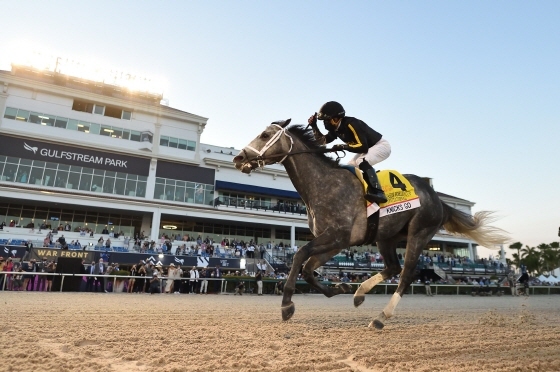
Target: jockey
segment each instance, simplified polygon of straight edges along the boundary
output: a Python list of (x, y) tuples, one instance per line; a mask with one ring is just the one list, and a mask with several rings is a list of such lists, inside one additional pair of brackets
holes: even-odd
[[(368, 184), (368, 188), (365, 197), (367, 201), (378, 203), (383, 203), (387, 202), (386, 196), (380, 187), (377, 175), (372, 166), (388, 158), (391, 152), (391, 148), (389, 142), (383, 138), (381, 134), (371, 128), (364, 122), (356, 118), (345, 116), (345, 111), (343, 107), (340, 103), (333, 101), (329, 101), (321, 107), (318, 114), (316, 113), (308, 119), (308, 123), (312, 128), (316, 139), (321, 142), (327, 145), (339, 137), (346, 145), (334, 145), (333, 149), (349, 151), (355, 153), (353, 158), (347, 164), (361, 169)], [(317, 127), (317, 119), (322, 120), (328, 133), (324, 136)]]

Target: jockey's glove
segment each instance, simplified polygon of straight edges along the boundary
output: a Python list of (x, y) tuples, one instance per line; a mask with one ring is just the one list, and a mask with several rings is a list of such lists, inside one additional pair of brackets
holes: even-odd
[(336, 144), (337, 145), (333, 145), (332, 148), (333, 151), (344, 151), (349, 149), (349, 147), (348, 145)]

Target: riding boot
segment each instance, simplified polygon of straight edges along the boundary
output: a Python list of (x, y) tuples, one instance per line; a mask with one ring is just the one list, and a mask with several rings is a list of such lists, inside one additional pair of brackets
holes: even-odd
[(388, 202), (384, 192), (380, 187), (377, 175), (374, 169), (368, 162), (364, 160), (360, 163), (359, 167), (362, 171), (365, 179), (368, 185), (367, 191), (364, 197), (370, 202), (379, 204)]

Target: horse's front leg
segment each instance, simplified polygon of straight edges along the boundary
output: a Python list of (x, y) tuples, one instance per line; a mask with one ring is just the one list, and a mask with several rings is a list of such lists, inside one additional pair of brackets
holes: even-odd
[(294, 256), (291, 269), (286, 283), (284, 289), (282, 304), (282, 317), (284, 321), (289, 320), (293, 315), (295, 311), (295, 306), (291, 299), (295, 289), (296, 280), (300, 269), (303, 263), (312, 256), (325, 253), (333, 250), (337, 247), (347, 246), (349, 241), (349, 237), (345, 237), (341, 232), (337, 230), (327, 229), (325, 232), (302, 247)]
[(337, 248), (330, 252), (311, 257), (305, 264), (303, 270), (303, 276), (307, 283), (327, 297), (331, 297), (339, 294), (350, 293), (352, 289), (351, 285), (344, 283), (339, 283), (334, 287), (330, 287), (319, 282), (314, 275), (314, 271), (325, 264), (330, 259), (335, 255), (340, 252), (341, 248)]

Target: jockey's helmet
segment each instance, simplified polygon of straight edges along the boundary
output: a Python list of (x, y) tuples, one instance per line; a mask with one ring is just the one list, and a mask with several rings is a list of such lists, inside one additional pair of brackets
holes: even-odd
[(340, 103), (333, 101), (329, 101), (322, 106), (319, 111), (317, 118), (320, 120), (329, 120), (332, 118), (341, 118), (345, 116), (345, 111), (343, 107)]

